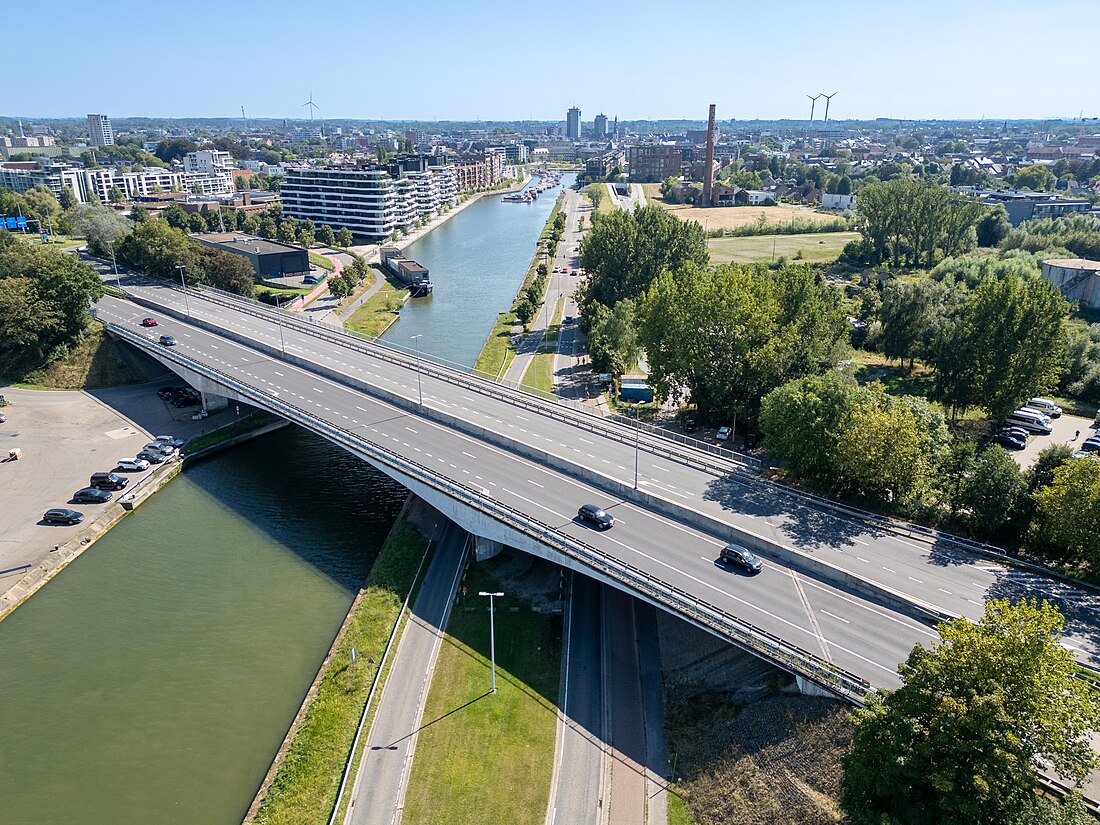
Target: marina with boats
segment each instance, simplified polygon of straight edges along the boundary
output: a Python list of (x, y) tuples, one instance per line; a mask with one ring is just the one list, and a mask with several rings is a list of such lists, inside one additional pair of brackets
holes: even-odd
[(536, 200), (543, 191), (557, 187), (561, 180), (561, 172), (557, 170), (550, 170), (543, 168), (535, 172), (536, 180), (523, 190), (503, 196), (502, 201), (514, 203), (530, 203)]

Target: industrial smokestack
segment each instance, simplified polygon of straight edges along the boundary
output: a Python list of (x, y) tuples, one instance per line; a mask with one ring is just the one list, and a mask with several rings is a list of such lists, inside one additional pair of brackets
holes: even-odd
[(712, 205), (713, 174), (715, 133), (715, 104), (710, 104), (709, 113), (707, 135), (706, 157), (703, 184), (703, 205), (708, 207)]

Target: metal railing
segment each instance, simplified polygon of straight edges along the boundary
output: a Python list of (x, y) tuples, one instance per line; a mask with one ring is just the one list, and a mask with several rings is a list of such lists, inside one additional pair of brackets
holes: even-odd
[(789, 671), (803, 676), (837, 694), (857, 703), (872, 689), (868, 681), (825, 660), (696, 596), (603, 552), (497, 500), (481, 490), (466, 486), (372, 441), (321, 419), (309, 412), (229, 375), (170, 349), (156, 345), (151, 339), (109, 322), (106, 326), (115, 334), (217, 383), (287, 419), (319, 433), (334, 443), (393, 470), (505, 525), (515, 531), (607, 577), (620, 582), (658, 604), (665, 606)]

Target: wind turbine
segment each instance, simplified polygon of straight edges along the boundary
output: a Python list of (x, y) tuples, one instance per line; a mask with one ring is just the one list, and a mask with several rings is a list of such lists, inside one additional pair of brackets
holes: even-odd
[[(309, 100), (302, 105), (310, 108), (310, 120), (313, 121), (314, 111), (319, 109), (313, 101), (312, 98), (312, 91), (310, 91)], [(322, 121), (321, 130), (322, 137), (324, 137), (324, 129)]]
[(819, 96), (826, 98), (826, 103), (825, 120), (827, 123), (828, 117), (829, 105), (832, 98), (838, 93), (836, 92), (828, 95), (822, 94)]
[(811, 100), (811, 108), (810, 121), (812, 124), (814, 114), (814, 110), (816, 105), (816, 100), (823, 96), (820, 94), (816, 96), (805, 95)]

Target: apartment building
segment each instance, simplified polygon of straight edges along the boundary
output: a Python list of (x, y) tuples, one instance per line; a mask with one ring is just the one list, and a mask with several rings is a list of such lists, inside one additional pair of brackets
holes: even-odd
[(456, 180), (456, 186), (459, 192), (475, 191), (487, 188), (500, 183), (503, 173), (503, 153), (489, 152), (474, 159), (460, 161), (455, 164)]
[(566, 126), (566, 136), (571, 140), (579, 140), (581, 135), (581, 110), (574, 106), (567, 111)]
[(455, 167), (434, 167), (428, 165), (425, 158), (406, 158), (385, 166), (376, 165), (363, 168), (289, 168), (280, 192), (284, 214), (299, 219), (311, 219), (316, 225), (327, 224), (335, 229), (346, 228), (356, 235), (375, 241), (389, 239), (399, 230), (409, 230), (419, 218), (434, 213), (444, 204), (453, 202), (456, 196), (458, 175)]
[(106, 115), (100, 114), (87, 114), (87, 120), (91, 145), (96, 147), (109, 146), (114, 145), (114, 135), (112, 126), (110, 120)]
[(105, 203), (109, 202), (111, 189), (117, 187), (126, 199), (164, 192), (196, 192), (208, 196), (232, 193), (234, 189), (232, 175), (228, 173), (212, 176), (197, 172), (182, 172), (154, 167), (147, 167), (141, 171), (122, 172), (112, 168), (88, 169), (58, 163), (26, 169), (26, 164), (20, 164), (18, 169), (14, 164), (0, 164), (0, 187), (5, 187), (17, 192), (24, 192), (38, 185), (45, 185), (59, 198), (63, 188), (69, 188), (79, 202), (99, 201)]
[(651, 145), (631, 146), (628, 151), (629, 177), (632, 182), (660, 182), (671, 176), (681, 175), (682, 157), (681, 149), (673, 145), (660, 145)]
[(185, 154), (183, 160), (185, 172), (199, 173), (211, 176), (215, 176), (220, 173), (227, 173), (231, 174), (234, 168), (234, 162), (229, 152), (214, 150), (200, 150)]

